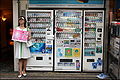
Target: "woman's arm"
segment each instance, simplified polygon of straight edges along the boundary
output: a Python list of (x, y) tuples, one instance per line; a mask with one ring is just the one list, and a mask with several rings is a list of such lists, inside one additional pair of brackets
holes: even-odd
[(28, 27), (28, 32), (29, 32), (28, 36), (28, 40), (32, 39), (31, 38), (31, 31)]

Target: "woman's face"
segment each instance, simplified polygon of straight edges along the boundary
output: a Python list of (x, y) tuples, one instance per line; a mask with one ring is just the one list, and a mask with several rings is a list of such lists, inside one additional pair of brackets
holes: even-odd
[(24, 24), (25, 21), (22, 19), (19, 20), (20, 25)]

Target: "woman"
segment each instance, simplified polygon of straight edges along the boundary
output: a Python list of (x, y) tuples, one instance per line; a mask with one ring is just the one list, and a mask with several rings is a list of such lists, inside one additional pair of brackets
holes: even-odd
[[(27, 74), (26, 73), (26, 69), (27, 59), (31, 57), (30, 55), (30, 51), (25, 42), (21, 42), (15, 41), (15, 45), (16, 49), (15, 50), (16, 56), (15, 56), (18, 60), (19, 58), (19, 73), (18, 77), (21, 78), (22, 76), (26, 76)], [(18, 21), (18, 27), (15, 28), (18, 30), (29, 31), (30, 32), (28, 28), (26, 26), (26, 21), (25, 17), (20, 17)], [(29, 33), (28, 40), (30, 39), (30, 35)]]

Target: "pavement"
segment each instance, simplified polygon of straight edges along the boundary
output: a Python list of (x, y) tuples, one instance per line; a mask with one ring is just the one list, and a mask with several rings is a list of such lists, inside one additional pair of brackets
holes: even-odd
[[(18, 76), (17, 78), (18, 72), (11, 72), (5, 73), (7, 72), (4, 72), (0, 73), (0, 80), (101, 80), (96, 77), (99, 73), (76, 73), (66, 72), (68, 73), (64, 72), (27, 72), (27, 76), (25, 77), (18, 78)], [(102, 80), (113, 80), (109, 78), (109, 77), (105, 79)]]

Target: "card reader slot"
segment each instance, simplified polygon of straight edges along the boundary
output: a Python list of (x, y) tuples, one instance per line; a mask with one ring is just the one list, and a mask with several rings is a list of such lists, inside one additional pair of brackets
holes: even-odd
[(73, 62), (73, 59), (60, 59), (60, 62)]
[(36, 57), (36, 60), (43, 60), (43, 57)]

